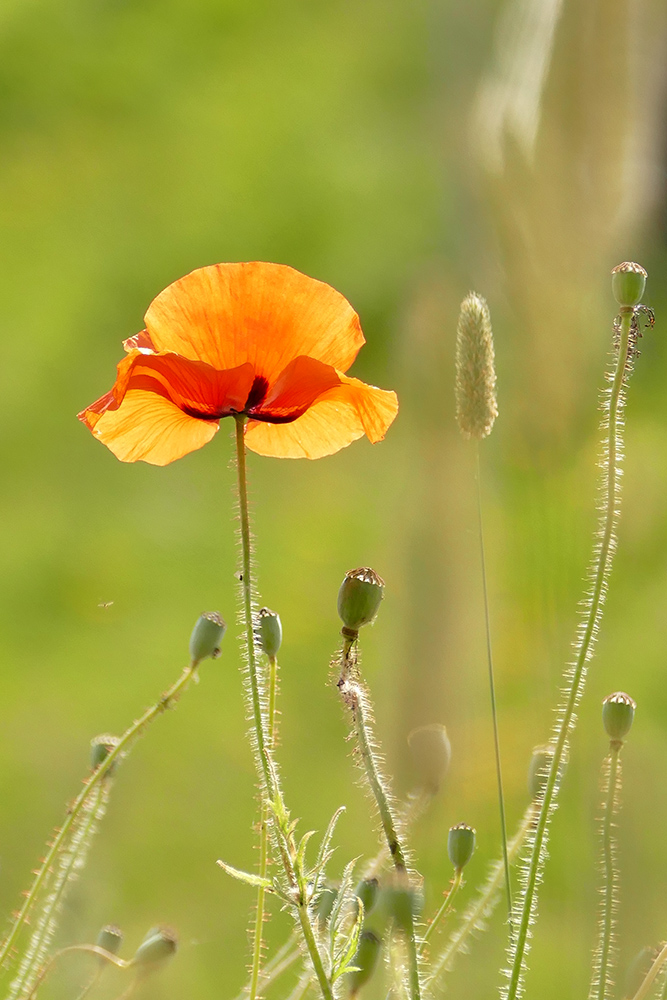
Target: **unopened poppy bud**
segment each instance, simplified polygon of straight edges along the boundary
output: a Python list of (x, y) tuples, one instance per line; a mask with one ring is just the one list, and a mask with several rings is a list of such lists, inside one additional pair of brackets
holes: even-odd
[(545, 789), (554, 754), (553, 747), (549, 744), (534, 747), (529, 767), (528, 778), (528, 790), (532, 800), (539, 799)]
[(361, 901), (363, 905), (365, 914), (369, 914), (374, 908), (377, 898), (379, 888), (379, 884), (376, 878), (362, 879), (358, 884), (355, 890), (355, 894)]
[(192, 662), (195, 666), (207, 658), (217, 658), (220, 654), (220, 646), (226, 630), (226, 623), (218, 612), (208, 612), (201, 614), (195, 625), (190, 638), (189, 649)]
[(356, 951), (352, 964), (357, 970), (349, 975), (350, 994), (355, 997), (358, 992), (370, 979), (376, 967), (381, 949), (381, 940), (374, 932), (366, 930), (361, 933)]
[[(90, 763), (92, 769), (97, 770), (120, 742), (119, 738), (108, 734), (104, 734), (95, 737), (91, 742)], [(111, 776), (115, 769), (117, 761), (114, 761), (107, 772), (107, 776)]]
[(325, 886), (317, 897), (314, 908), (316, 916), (322, 925), (326, 924), (331, 914), (333, 907), (338, 895), (338, 889), (333, 886)]
[(618, 304), (623, 307), (634, 307), (640, 303), (644, 293), (647, 279), (647, 271), (635, 262), (624, 262), (612, 269), (612, 292)]
[(498, 412), (496, 396), (496, 380), (493, 338), (489, 308), (484, 298), (472, 291), (462, 302), (457, 328), (456, 351), (456, 416), (460, 431), (465, 438), (482, 439), (490, 434)]
[(339, 590), (338, 597), (338, 613), (346, 628), (356, 633), (363, 625), (371, 623), (376, 616), (383, 597), (384, 582), (372, 569), (364, 567), (347, 572)]
[(417, 893), (413, 887), (408, 884), (407, 879), (401, 879), (383, 887), (381, 894), (382, 909), (387, 917), (392, 920), (397, 929), (409, 935), (412, 931), (415, 920), (421, 910), (422, 902), (421, 894)]
[(123, 942), (123, 932), (115, 925), (110, 924), (103, 927), (99, 933), (96, 942), (96, 946), (113, 955), (117, 955)]
[(453, 866), (457, 871), (461, 871), (469, 862), (474, 852), (476, 834), (474, 828), (462, 823), (451, 827), (449, 831), (447, 847), (449, 858)]
[(275, 612), (265, 607), (258, 612), (256, 627), (256, 633), (257, 643), (266, 655), (271, 658), (276, 656), (280, 648), (282, 641), (282, 626), (280, 616)]
[(163, 926), (158, 926), (150, 930), (138, 948), (132, 961), (132, 965), (147, 968), (151, 968), (163, 963), (174, 955), (178, 946), (178, 936), (173, 929)]
[(608, 736), (614, 741), (622, 741), (627, 735), (632, 727), (636, 706), (634, 700), (624, 692), (616, 692), (603, 700), (602, 715), (603, 725)]
[(444, 725), (432, 724), (416, 728), (408, 735), (408, 742), (420, 783), (430, 794), (437, 794), (449, 769), (451, 757), (451, 745)]

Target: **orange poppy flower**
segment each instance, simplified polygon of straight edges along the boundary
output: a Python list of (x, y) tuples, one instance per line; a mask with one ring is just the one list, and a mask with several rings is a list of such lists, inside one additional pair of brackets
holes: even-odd
[(206, 266), (171, 284), (153, 300), (145, 316), (146, 329), (123, 343), (127, 354), (118, 366), (116, 382), (111, 390), (78, 416), (121, 461), (166, 465), (212, 440), (224, 416), (244, 414), (248, 417), (245, 433), (247, 448), (266, 456), (313, 459), (334, 453), (365, 434), (373, 443), (382, 439), (398, 410), (396, 395), (344, 375), (365, 341), (355, 312), (344, 297), (328, 285), (284, 265), (252, 262)]

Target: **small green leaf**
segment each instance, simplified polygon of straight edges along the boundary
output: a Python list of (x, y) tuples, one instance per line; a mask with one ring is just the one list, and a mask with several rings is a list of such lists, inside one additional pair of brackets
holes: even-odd
[(352, 963), (356, 955), (363, 923), (364, 915), (364, 908), (362, 900), (358, 898), (357, 905), (357, 915), (348, 936), (339, 953), (334, 958), (331, 981), (333, 982), (341, 976), (349, 972), (353, 971)]
[(257, 888), (262, 887), (270, 891), (274, 891), (274, 887), (273, 883), (270, 879), (261, 877), (235, 868), (226, 864), (221, 860), (215, 862), (230, 876), (240, 881)]

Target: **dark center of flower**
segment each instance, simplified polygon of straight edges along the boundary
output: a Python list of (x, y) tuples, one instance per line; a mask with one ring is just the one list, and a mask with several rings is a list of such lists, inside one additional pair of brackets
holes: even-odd
[(255, 376), (254, 380), (245, 404), (244, 411), (248, 412), (262, 403), (266, 396), (269, 388), (269, 382), (264, 376)]

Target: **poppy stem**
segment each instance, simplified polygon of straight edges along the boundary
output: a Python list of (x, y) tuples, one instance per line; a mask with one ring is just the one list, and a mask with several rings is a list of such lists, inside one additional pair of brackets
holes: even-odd
[(508, 853), (506, 816), (501, 761), (494, 673), (489, 602), (483, 524), (481, 472), (479, 441), (475, 441), (478, 519), (481, 567), (484, 604), (486, 644), (489, 686), (493, 729), (496, 776), (501, 830), (502, 850), (510, 941), (513, 935), (512, 912), (513, 907)]
[(588, 664), (593, 655), (600, 624), (616, 546), (616, 530), (620, 515), (620, 480), (623, 449), (622, 431), (626, 381), (632, 366), (633, 341), (638, 330), (634, 307), (621, 306), (619, 322), (614, 326), (614, 345), (615, 363), (608, 377), (610, 385), (603, 395), (604, 428), (606, 432), (602, 451), (600, 489), (601, 511), (589, 578), (591, 582), (585, 597), (585, 607), (574, 645), (574, 660), (566, 669), (566, 682), (552, 738), (553, 757), (540, 803), (540, 813), (528, 844), (529, 853), (521, 895), (517, 902), (515, 916), (516, 933), (510, 944), (509, 952), (508, 985), (502, 992), (504, 1000), (516, 1000), (521, 995), (526, 966), (526, 954), (530, 927), (535, 919), (537, 908), (537, 892), (545, 861), (549, 822), (555, 807), (570, 738), (576, 722), (576, 709), (583, 694)]
[(603, 764), (604, 785), (606, 793), (602, 825), (602, 861), (603, 885), (600, 914), (598, 946), (594, 956), (593, 977), (589, 994), (590, 1000), (605, 1000), (609, 997), (614, 955), (614, 935), (615, 913), (619, 906), (618, 893), (619, 873), (617, 863), (617, 847), (614, 835), (614, 817), (618, 811), (620, 802), (621, 780), (620, 752), (622, 745), (621, 740), (611, 740), (609, 752)]
[(85, 782), (82, 790), (69, 807), (66, 817), (54, 838), (43, 861), (37, 870), (35, 878), (0, 950), (0, 966), (7, 959), (22, 928), (27, 922), (30, 911), (59, 854), (68, 842), (68, 838), (81, 812), (94, 790), (110, 772), (116, 762), (127, 752), (134, 741), (145, 731), (152, 721), (176, 703), (195, 675), (197, 670), (193, 663), (186, 667), (177, 681), (137, 720), (127, 729), (114, 748), (108, 753), (103, 762)]
[(253, 590), (251, 571), (251, 544), (247, 480), (246, 452), (244, 434), (247, 417), (239, 413), (235, 418), (235, 428), (242, 558), (241, 571), (242, 614), (244, 619), (247, 661), (247, 686), (256, 752), (255, 756), (262, 798), (262, 816), (265, 807), (271, 818), (279, 854), (291, 892), (306, 947), (325, 1000), (333, 1000), (333, 992), (320, 953), (310, 916), (306, 886), (293, 837), (293, 829), (285, 806), (277, 770), (271, 756), (270, 741), (265, 729), (254, 635)]
[(459, 868), (455, 870), (451, 884), (440, 907), (430, 923), (422, 938), (418, 949), (420, 954), (423, 952), (428, 942), (443, 919), (451, 909), (455, 898), (462, 884), (463, 878), (463, 870)]

